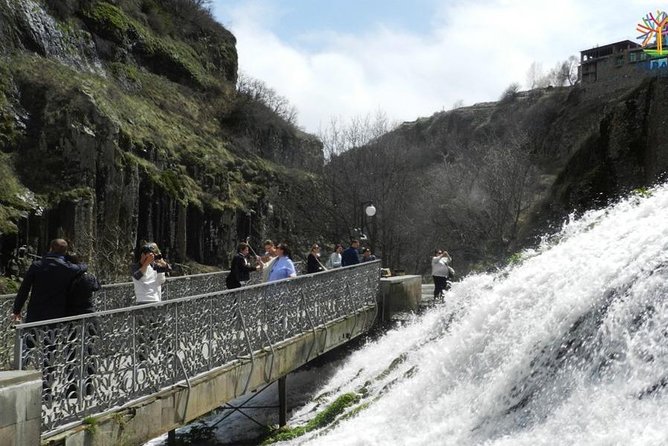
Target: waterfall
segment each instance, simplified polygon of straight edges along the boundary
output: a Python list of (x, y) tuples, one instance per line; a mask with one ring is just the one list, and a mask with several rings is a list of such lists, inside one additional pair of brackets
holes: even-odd
[(313, 400), (288, 420), (291, 425), (304, 424), (340, 395), (355, 391), (362, 400), (331, 425), (291, 441), (295, 444), (334, 445), (649, 445), (668, 444), (668, 185), (659, 186), (643, 194), (631, 196), (605, 209), (591, 211), (578, 218), (571, 218), (556, 235), (546, 237), (537, 249), (522, 253), (522, 261), (494, 274), (471, 275), (453, 286), (444, 304), (355, 352)]
[(35, 0), (0, 0), (6, 4), (5, 8), (12, 14), (17, 26), (21, 32), (23, 44), (40, 55), (53, 58), (64, 64), (81, 71), (95, 73), (101, 76), (105, 75), (90, 34), (67, 23), (59, 23), (47, 12), (42, 4)]

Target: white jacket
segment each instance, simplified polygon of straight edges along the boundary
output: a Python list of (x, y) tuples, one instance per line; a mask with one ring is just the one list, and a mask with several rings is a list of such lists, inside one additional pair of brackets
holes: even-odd
[(452, 260), (450, 256), (442, 255), (444, 256), (436, 256), (432, 258), (432, 276), (445, 277), (449, 277), (449, 269), (448, 267)]
[(159, 273), (154, 270), (151, 265), (148, 265), (145, 273), (138, 280), (134, 274), (133, 277), (133, 282), (135, 293), (137, 303), (144, 303), (161, 302), (161, 286), (166, 280), (165, 273)]

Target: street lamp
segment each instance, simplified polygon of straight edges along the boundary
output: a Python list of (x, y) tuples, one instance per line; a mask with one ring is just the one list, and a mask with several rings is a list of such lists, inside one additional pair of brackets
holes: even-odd
[[(364, 235), (363, 231), (365, 230), (368, 232), (370, 228), (368, 227), (367, 222), (367, 217), (375, 217), (377, 210), (371, 201), (360, 202), (364, 208), (364, 212), (361, 231), (361, 235), (360, 239), (369, 240), (370, 244), (372, 244), (372, 241)], [(374, 222), (375, 224), (375, 219)]]

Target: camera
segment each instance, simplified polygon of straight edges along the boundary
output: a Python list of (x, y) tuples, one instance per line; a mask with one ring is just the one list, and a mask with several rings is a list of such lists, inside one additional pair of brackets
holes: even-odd
[(163, 258), (162, 254), (156, 254), (155, 256), (154, 254), (154, 259), (157, 260), (159, 260)]

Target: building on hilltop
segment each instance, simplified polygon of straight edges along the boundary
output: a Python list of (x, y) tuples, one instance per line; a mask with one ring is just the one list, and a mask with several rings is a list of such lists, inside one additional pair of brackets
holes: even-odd
[(645, 52), (642, 46), (630, 40), (621, 41), (581, 51), (581, 63), (578, 71), (580, 83), (589, 84), (603, 82), (623, 82), (629, 80), (634, 80), (641, 76), (654, 75), (668, 75), (668, 59), (664, 56), (653, 57)]

